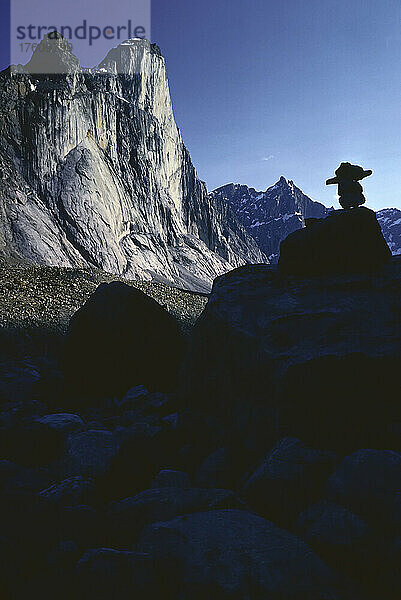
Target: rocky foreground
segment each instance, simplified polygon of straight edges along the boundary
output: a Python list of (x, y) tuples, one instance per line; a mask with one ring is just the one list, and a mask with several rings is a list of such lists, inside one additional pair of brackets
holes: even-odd
[(175, 317), (184, 332), (189, 333), (207, 302), (207, 295), (184, 290), (156, 282), (130, 281), (97, 269), (78, 269), (40, 266), (0, 258), (0, 316), (1, 338), (11, 344), (0, 349), (0, 357), (4, 352), (6, 357), (45, 353), (59, 348), (72, 316), (84, 303), (102, 282), (122, 281), (141, 290), (154, 299)]
[[(116, 598), (316, 600), (375, 599), (395, 600), (400, 597), (401, 465), (399, 378), (401, 363), (401, 262), (386, 254), (381, 234), (365, 209), (355, 209), (361, 231), (352, 244), (339, 229), (336, 243), (354, 252), (370, 230), (372, 247), (383, 247), (382, 263), (363, 269), (363, 253), (347, 273), (329, 259), (330, 273), (313, 272), (314, 254), (306, 251), (319, 245), (319, 231), (326, 238), (325, 224), (314, 222), (286, 243), (284, 263), (277, 267), (258, 265), (241, 267), (217, 279), (207, 305), (191, 331), (191, 325), (207, 298), (158, 285), (127, 284), (97, 271), (8, 267), (1, 270), (2, 287), (9, 291), (2, 313), (3, 327), (8, 314), (16, 314), (14, 326), (24, 327), (28, 319), (38, 319), (40, 300), (43, 318), (58, 328), (63, 344), (27, 345), (8, 360), (5, 336), (2, 345), (0, 468), (0, 598)], [(303, 273), (295, 259), (301, 251), (306, 258)], [(66, 332), (64, 326), (76, 308)]]

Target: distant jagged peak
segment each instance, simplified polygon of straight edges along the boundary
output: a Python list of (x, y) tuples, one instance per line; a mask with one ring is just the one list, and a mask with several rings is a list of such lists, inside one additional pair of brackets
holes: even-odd
[(226, 196), (230, 199), (234, 194), (237, 198), (239, 195), (253, 197), (257, 196), (261, 197), (265, 192), (258, 191), (254, 188), (248, 186), (244, 184), (234, 183), (229, 183), (214, 189), (210, 195), (223, 197)]
[(282, 175), (275, 184), (271, 185), (264, 191), (258, 191), (254, 188), (243, 184), (235, 183), (226, 184), (216, 189), (211, 192), (212, 195), (224, 196), (232, 200), (235, 199), (237, 200), (241, 197), (261, 201), (267, 201), (274, 197), (286, 195), (292, 197), (297, 196), (301, 196), (308, 201), (313, 202), (301, 189), (297, 187), (293, 181)]
[(267, 195), (274, 191), (279, 189), (285, 192), (293, 194), (297, 192), (306, 196), (300, 188), (295, 185), (294, 181), (283, 176), (281, 176), (277, 182), (273, 185), (267, 188), (266, 193)]

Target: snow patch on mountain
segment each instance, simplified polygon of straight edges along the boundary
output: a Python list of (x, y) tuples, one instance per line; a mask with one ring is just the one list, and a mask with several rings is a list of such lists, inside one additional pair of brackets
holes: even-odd
[(229, 184), (212, 191), (212, 197), (223, 199), (229, 202), (235, 213), (248, 232), (253, 236), (264, 253), (274, 262), (278, 259), (280, 241), (290, 233), (304, 225), (304, 219), (310, 217), (322, 218), (328, 214), (329, 209), (305, 195), (293, 182), (282, 176), (277, 183), (271, 186), (263, 193), (247, 186), (238, 184)]

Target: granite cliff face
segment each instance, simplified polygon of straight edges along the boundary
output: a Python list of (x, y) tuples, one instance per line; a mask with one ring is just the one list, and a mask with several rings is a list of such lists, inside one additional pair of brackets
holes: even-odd
[[(158, 47), (144, 40), (130, 40), (113, 49), (97, 69), (82, 69), (62, 38), (51, 43), (46, 38), (26, 66), (12, 67), (0, 74), (0, 253), (4, 256), (22, 258), (34, 263), (63, 266), (92, 266), (133, 279), (156, 280), (196, 290), (208, 290), (214, 278), (236, 266), (250, 262), (266, 262), (266, 258), (224, 201), (208, 196), (205, 185), (199, 180), (174, 119), (164, 60)], [(45, 75), (50, 69), (55, 75)]]
[(247, 230), (255, 239), (260, 247), (269, 257), (273, 262), (277, 262), (280, 243), (287, 235), (304, 226), (305, 218), (322, 218), (328, 215), (329, 210), (323, 205), (312, 200), (301, 191), (291, 180), (281, 177), (279, 181), (264, 192), (259, 192), (245, 185), (235, 184), (229, 184), (212, 191), (212, 197), (227, 200), (238, 218)]

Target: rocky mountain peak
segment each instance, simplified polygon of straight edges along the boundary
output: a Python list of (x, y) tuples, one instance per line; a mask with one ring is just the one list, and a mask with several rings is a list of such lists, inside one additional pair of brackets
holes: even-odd
[(227, 200), (246, 229), (256, 240), (259, 246), (269, 257), (273, 262), (277, 261), (280, 242), (290, 233), (303, 226), (305, 218), (314, 217), (324, 217), (329, 210), (323, 205), (314, 201), (307, 196), (291, 181), (282, 176), (278, 181), (264, 192), (259, 192), (244, 185), (236, 184), (230, 184), (217, 189), (212, 193), (214, 197), (223, 198)]
[[(111, 49), (103, 61), (99, 65), (98, 70), (102, 72), (107, 72), (113, 74), (120, 74), (133, 75), (147, 72), (145, 68), (148, 68), (151, 57), (156, 57), (162, 60), (164, 66), (164, 61), (159, 47), (155, 44), (151, 44), (148, 40), (140, 38), (133, 38), (123, 42), (116, 47)], [(147, 57), (148, 62), (146, 65), (146, 58)]]
[(25, 65), (24, 70), (33, 74), (42, 74), (73, 73), (81, 70), (79, 60), (73, 53), (69, 43), (59, 32), (51, 32), (43, 38), (34, 51), (30, 61)]
[(197, 291), (209, 291), (215, 277), (245, 263), (267, 261), (266, 257), (246, 231), (226, 201), (214, 201), (197, 175), (174, 119), (165, 64), (158, 47), (142, 39), (127, 40), (111, 51), (97, 69), (81, 69), (64, 38), (47, 36), (26, 67), (3, 71), (0, 78), (0, 110), (2, 114), (0, 146), (0, 177), (0, 255), (46, 265), (99, 268), (130, 279), (154, 280)]
[(278, 181), (276, 185), (286, 186), (289, 187), (290, 181), (288, 180), (283, 176), (281, 176)]

